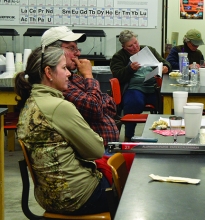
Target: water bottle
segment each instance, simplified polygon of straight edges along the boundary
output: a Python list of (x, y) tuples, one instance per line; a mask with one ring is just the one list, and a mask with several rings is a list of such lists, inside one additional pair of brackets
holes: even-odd
[(182, 79), (184, 83), (189, 83), (189, 60), (187, 56), (185, 56), (183, 57), (182, 66)]
[(199, 72), (197, 67), (196, 62), (193, 62), (193, 64), (191, 70), (191, 82), (193, 85), (197, 85), (198, 83), (198, 74), (199, 76), (198, 72)]

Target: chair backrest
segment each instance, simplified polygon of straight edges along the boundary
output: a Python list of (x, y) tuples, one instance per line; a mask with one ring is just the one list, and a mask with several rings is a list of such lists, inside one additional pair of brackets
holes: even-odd
[(111, 89), (112, 96), (114, 101), (116, 104), (117, 105), (119, 105), (121, 102), (121, 93), (119, 80), (116, 78), (112, 78), (108, 81), (110, 81)]
[(34, 174), (33, 171), (31, 164), (29, 160), (27, 150), (22, 140), (18, 139), (20, 140), (18, 140), (22, 149), (24, 156), (26, 162), (30, 173), (34, 184), (36, 187), (36, 179)]
[[(119, 80), (116, 78), (112, 78), (108, 81), (110, 81), (111, 89), (111, 96), (112, 96), (115, 103), (119, 106), (119, 105), (121, 102), (122, 97), (121, 96), (121, 92)], [(150, 113), (157, 113), (157, 109), (151, 104), (146, 104), (144, 111), (150, 111)], [(162, 78), (157, 76), (155, 77), (156, 81), (156, 87), (159, 92), (158, 92), (157, 96), (159, 96), (161, 86), (162, 82)], [(121, 109), (122, 111), (121, 106), (118, 111), (118, 114), (121, 115)], [(157, 105), (158, 107), (158, 104)]]
[(157, 88), (161, 88), (162, 82), (162, 77), (158, 76), (155, 76), (155, 77)]
[(107, 162), (110, 167), (111, 167), (113, 180), (115, 186), (117, 191), (118, 197), (120, 200), (126, 181), (128, 176), (128, 172), (125, 159), (124, 158), (122, 154), (123, 153), (116, 153), (110, 157)]

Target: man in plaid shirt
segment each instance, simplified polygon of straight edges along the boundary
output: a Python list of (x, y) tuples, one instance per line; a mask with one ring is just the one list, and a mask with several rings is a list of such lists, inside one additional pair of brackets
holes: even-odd
[(47, 46), (49, 45), (61, 47), (64, 49), (67, 63), (67, 68), (72, 71), (77, 69), (78, 74), (74, 74), (69, 78), (68, 89), (64, 93), (65, 99), (73, 103), (93, 130), (97, 133), (103, 138), (104, 142), (104, 146), (106, 147), (108, 142), (119, 141), (119, 131), (113, 118), (116, 114), (116, 106), (112, 98), (107, 94), (101, 92), (99, 82), (93, 78), (92, 71), (92, 67), (90, 61), (86, 59), (77, 59), (80, 55), (80, 51), (77, 47), (77, 42), (84, 42), (86, 39), (86, 35), (82, 33), (74, 33), (69, 29), (65, 26), (60, 26), (51, 28), (44, 33), (41, 39), (41, 44)]

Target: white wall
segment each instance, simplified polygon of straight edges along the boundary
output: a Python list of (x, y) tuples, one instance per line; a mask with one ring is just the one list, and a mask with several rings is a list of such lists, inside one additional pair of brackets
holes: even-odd
[[(138, 37), (140, 44), (144, 44), (155, 47), (160, 54), (161, 52), (161, 31), (160, 33), (158, 29), (140, 29), (124, 28), (120, 28), (114, 27), (116, 28), (103, 28), (106, 34), (106, 50), (105, 48), (106, 53), (105, 55), (109, 57), (113, 55), (116, 51), (116, 35), (120, 35), (119, 34), (122, 30), (127, 29), (133, 30), (137, 35), (138, 33)], [(11, 28), (16, 30), (20, 35), (20, 37), (16, 37), (17, 45), (17, 52), (23, 52), (24, 39), (23, 35), (26, 31), (28, 27), (29, 26), (10, 26), (5, 28)], [(11, 47), (10, 43), (11, 39), (11, 37), (4, 37), (4, 40), (0, 35), (0, 53), (4, 53), (6, 50), (9, 51)], [(102, 28), (90, 28), (81, 27), (83, 28), (76, 27), (72, 28), (75, 29), (91, 29), (98, 30)], [(35, 40), (39, 37), (32, 37), (34, 45), (35, 43), (37, 47), (37, 40)], [(32, 26), (28, 28), (51, 28), (49, 27), (38, 27)], [(7, 48), (5, 42), (6, 38), (8, 39), (7, 44)], [(0, 26), (0, 28), (4, 28), (6, 27)], [(40, 45), (40, 37), (39, 39), (39, 47)], [(153, 37), (151, 36), (155, 36), (155, 38)]]
[[(179, 44), (183, 44), (183, 38), (186, 33), (189, 29), (196, 29), (200, 31), (202, 35), (202, 37), (205, 43), (205, 28), (204, 30), (205, 24), (205, 13), (203, 20), (191, 19), (180, 19), (179, 4), (179, 0), (168, 0), (168, 17), (167, 32), (167, 36), (170, 44), (171, 42), (171, 36), (172, 32), (179, 32), (178, 42), (178, 46)], [(198, 48), (203, 54), (205, 57), (205, 45), (203, 45)]]
[[(162, 10), (162, 0), (158, 0), (158, 25), (156, 28), (152, 29), (143, 29), (145, 28), (137, 29), (138, 28), (133, 29), (136, 34), (138, 34), (138, 37), (140, 44), (144, 44), (155, 47), (160, 54), (161, 54), (161, 42)], [(100, 27), (90, 28), (84, 27), (78, 28), (80, 27), (74, 27), (71, 29), (103, 29), (107, 35), (106, 40), (106, 56), (111, 57), (116, 51), (116, 35), (119, 35), (120, 32), (125, 29), (132, 29), (128, 27), (128, 28), (122, 27), (124, 28), (112, 27), (105, 28)], [(49, 27), (43, 26), (32, 26), (34, 25), (26, 26), (19, 26), (15, 25), (17, 26), (0, 26), (0, 28), (11, 28), (16, 30), (20, 35), (17, 40), (17, 52), (23, 52), (23, 47), (24, 43), (23, 34), (26, 32), (27, 28), (50, 28), (50, 25)], [(0, 36), (0, 53), (5, 53), (6, 44), (7, 44), (7, 51), (10, 50), (11, 46), (9, 42), (5, 43), (5, 39), (9, 37), (4, 37)], [(1, 6), (1, 11), (3, 7), (4, 6)], [(37, 42), (33, 42), (34, 44)]]

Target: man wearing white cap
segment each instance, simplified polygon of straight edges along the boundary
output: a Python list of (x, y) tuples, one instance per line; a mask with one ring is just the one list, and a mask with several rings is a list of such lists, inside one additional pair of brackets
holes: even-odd
[(41, 46), (55, 46), (62, 47), (65, 52), (67, 67), (70, 71), (77, 69), (78, 74), (74, 74), (69, 78), (68, 89), (64, 93), (65, 98), (69, 101), (73, 103), (93, 130), (97, 133), (103, 138), (105, 147), (106, 147), (108, 142), (119, 141), (119, 131), (113, 118), (116, 114), (116, 106), (112, 98), (107, 94), (101, 92), (99, 82), (93, 78), (92, 71), (92, 67), (90, 61), (86, 59), (77, 59), (80, 55), (80, 51), (77, 46), (77, 43), (84, 42), (86, 39), (86, 35), (83, 33), (74, 33), (69, 29), (65, 26), (61, 26), (57, 27), (53, 27), (49, 29), (42, 35), (41, 42)]
[(190, 69), (194, 61), (195, 62), (196, 62), (198, 69), (200, 66), (200, 60), (204, 60), (204, 57), (202, 53), (198, 48), (200, 45), (204, 45), (204, 41), (203, 43), (201, 32), (195, 29), (190, 29), (185, 35), (183, 39), (183, 45), (179, 45), (172, 48), (167, 58), (166, 59), (171, 65), (173, 70), (179, 70), (179, 60), (178, 53), (180, 52), (184, 52), (188, 53), (188, 57), (190, 65), (189, 64)]
[(44, 46), (56, 46), (61, 47), (65, 49), (66, 60), (68, 69), (71, 70), (75, 70), (77, 67), (76, 63), (71, 59), (78, 57), (80, 54), (80, 52), (78, 48), (77, 47), (77, 42), (84, 42), (86, 39), (86, 35), (83, 33), (74, 33), (69, 29), (65, 26), (60, 26), (58, 27), (53, 27), (44, 32), (41, 39), (41, 45)]

